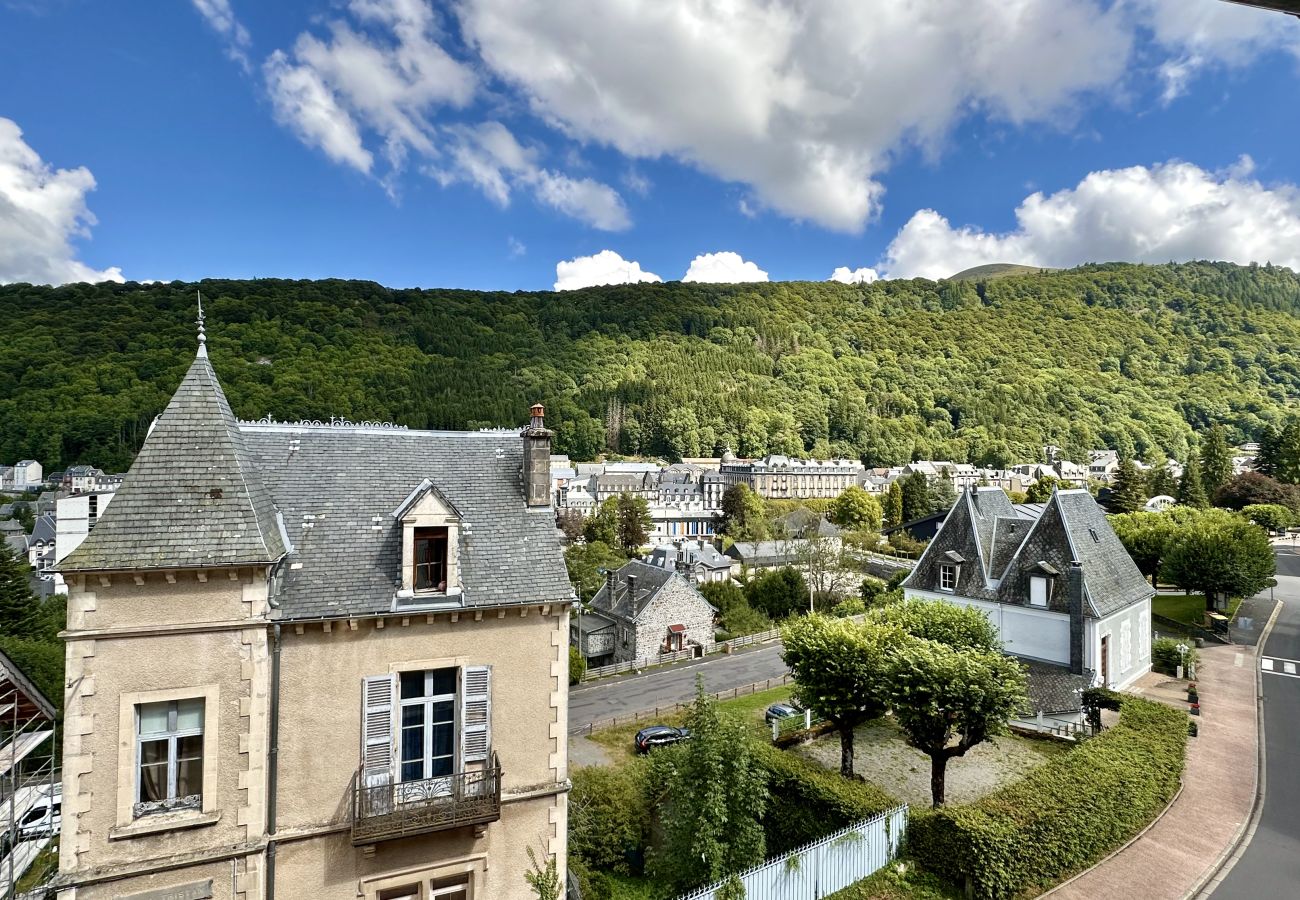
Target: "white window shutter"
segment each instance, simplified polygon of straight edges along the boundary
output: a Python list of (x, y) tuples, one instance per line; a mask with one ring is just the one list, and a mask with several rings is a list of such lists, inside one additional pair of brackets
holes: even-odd
[(461, 703), (462, 762), (488, 761), (491, 744), (490, 728), (491, 718), (491, 666), (468, 666), (462, 668)]
[(394, 716), (395, 676), (388, 674), (363, 678), (362, 743), (362, 758), (363, 782), (366, 787), (392, 783), (394, 766)]

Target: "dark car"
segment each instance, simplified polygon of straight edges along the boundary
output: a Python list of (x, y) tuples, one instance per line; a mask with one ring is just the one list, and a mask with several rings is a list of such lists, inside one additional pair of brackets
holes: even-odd
[(775, 722), (785, 719), (798, 716), (803, 717), (804, 710), (797, 705), (792, 703), (776, 703), (766, 709), (765, 718), (766, 723), (770, 725)]
[(637, 752), (644, 753), (653, 748), (677, 743), (690, 737), (689, 729), (654, 724), (637, 732), (634, 739), (634, 746)]

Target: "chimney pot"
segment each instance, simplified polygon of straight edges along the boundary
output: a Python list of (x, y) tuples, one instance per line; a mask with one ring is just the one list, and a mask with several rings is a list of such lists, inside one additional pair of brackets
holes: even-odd
[(544, 406), (538, 403), (531, 406), (530, 411), (531, 420), (530, 427), (535, 428), (544, 428)]

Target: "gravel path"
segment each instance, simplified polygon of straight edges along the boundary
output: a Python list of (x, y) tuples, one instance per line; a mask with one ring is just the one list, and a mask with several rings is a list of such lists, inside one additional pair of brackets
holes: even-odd
[[(921, 808), (930, 806), (930, 760), (926, 755), (906, 744), (900, 732), (890, 721), (861, 726), (855, 733), (855, 772), (904, 802)], [(1017, 779), (1045, 762), (1060, 750), (1043, 742), (1007, 735), (974, 747), (964, 756), (949, 760), (946, 775), (946, 801), (951, 804), (968, 802), (987, 794), (1003, 784)], [(840, 745), (838, 736), (831, 733), (795, 750), (834, 771), (839, 767)]]

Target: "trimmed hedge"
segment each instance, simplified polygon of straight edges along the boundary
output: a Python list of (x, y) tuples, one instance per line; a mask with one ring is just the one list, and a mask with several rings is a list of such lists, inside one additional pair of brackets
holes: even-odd
[(1160, 812), (1176, 792), (1183, 767), (1188, 730), (1186, 713), (1135, 697), (1123, 697), (1118, 724), (1031, 773), (1027, 777), (969, 805), (911, 812), (907, 838), (909, 853), (927, 869), (959, 885), (969, 883), (977, 900), (1000, 900), (1031, 886), (1045, 885), (1088, 866), (1132, 836)]
[(764, 743), (757, 743), (754, 749), (755, 757), (766, 771), (770, 797), (764, 821), (767, 855), (772, 856), (780, 854), (896, 806), (899, 801), (874, 785), (860, 780), (848, 780), (803, 758)]

